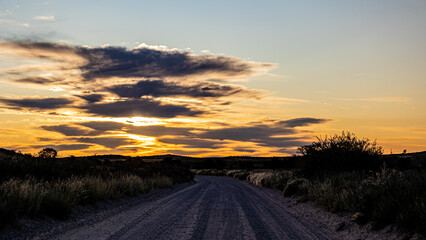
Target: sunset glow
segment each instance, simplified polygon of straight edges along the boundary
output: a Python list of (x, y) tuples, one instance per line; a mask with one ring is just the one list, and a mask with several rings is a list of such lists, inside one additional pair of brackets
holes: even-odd
[(98, 4), (82, 1), (7, 1), (0, 4), (0, 147), (34, 153), (45, 147), (57, 148), (60, 156), (102, 154), (144, 155), (173, 154), (193, 156), (283, 156), (295, 154), (297, 147), (311, 142), (316, 136), (336, 134), (345, 130), (378, 142), (389, 153), (425, 151), (426, 145), (426, 1), (389, 1), (361, 2), (310, 1), (306, 2), (279, 1), (265, 2), (247, 1), (201, 3), (197, 1), (168, 2), (123, 1)]

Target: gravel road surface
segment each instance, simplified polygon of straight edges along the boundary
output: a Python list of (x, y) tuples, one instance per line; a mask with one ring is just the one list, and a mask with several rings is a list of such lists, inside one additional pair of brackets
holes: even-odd
[(258, 187), (244, 181), (240, 181), (226, 177), (196, 176), (194, 183), (181, 185), (177, 187), (160, 191), (145, 197), (130, 198), (124, 201), (108, 204), (104, 207), (63, 222), (54, 221), (46, 226), (42, 227), (38, 226), (34, 229), (28, 228), (20, 231), (20, 236), (15, 233), (10, 233), (9, 238), (14, 239), (24, 238), (29, 239), (147, 239), (163, 240), (176, 239), (182, 240), (187, 239), (288, 239), (352, 239), (352, 237), (345, 236), (335, 230), (335, 226), (325, 223), (320, 218), (314, 219), (303, 212), (297, 211), (290, 205), (285, 203), (285, 199), (278, 191), (276, 195), (270, 194), (271, 190)]

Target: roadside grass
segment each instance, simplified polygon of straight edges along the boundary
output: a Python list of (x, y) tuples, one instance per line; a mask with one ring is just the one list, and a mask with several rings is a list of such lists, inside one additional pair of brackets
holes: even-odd
[[(294, 196), (299, 196), (299, 201), (313, 201), (327, 210), (336, 213), (341, 212), (353, 215), (352, 220), (360, 225), (370, 221), (375, 229), (380, 229), (390, 224), (397, 224), (403, 231), (417, 232), (426, 236), (426, 170), (403, 170), (391, 169), (384, 166), (379, 172), (368, 171), (334, 172), (317, 176), (308, 176), (302, 172), (294, 170), (220, 170), (221, 176), (228, 176), (247, 181), (257, 185), (282, 191), (285, 197)], [(208, 175), (218, 175), (218, 171), (213, 169), (205, 169), (199, 172)]]
[(172, 186), (173, 180), (165, 176), (158, 176), (146, 179), (133, 175), (125, 175), (105, 179), (93, 176), (81, 177), (74, 177), (67, 179), (50, 182), (46, 181), (39, 181), (33, 178), (23, 180), (14, 178), (4, 182), (0, 186), (0, 214), (0, 223), (4, 224), (14, 220), (18, 217), (23, 216), (33, 217), (48, 216), (63, 219), (69, 216), (76, 205), (94, 204), (99, 201), (122, 198), (126, 196), (135, 196), (141, 193), (145, 193), (154, 189)]
[(293, 173), (290, 171), (283, 170), (281, 171), (270, 171), (254, 172), (248, 175), (247, 180), (257, 185), (267, 187), (267, 188), (283, 190), (289, 180), (293, 179)]
[(408, 231), (416, 231), (426, 236), (426, 171), (400, 171), (393, 169), (383, 168), (380, 172), (368, 174), (354, 172), (338, 174), (321, 180), (314, 180), (309, 183), (307, 193), (301, 197), (316, 202), (320, 205), (333, 212), (346, 212), (354, 214), (352, 219), (361, 224), (371, 220), (374, 228), (379, 229), (389, 224), (397, 224), (404, 229)]
[(119, 199), (128, 196), (134, 196), (160, 188), (169, 187), (174, 184), (192, 180), (194, 175), (188, 168), (178, 163), (164, 162), (145, 163), (137, 160), (129, 160), (120, 162), (100, 161), (96, 159), (75, 158), (57, 159), (43, 159), (8, 151), (1, 151), (0, 156), (0, 226), (7, 224), (13, 224), (22, 216), (34, 218), (48, 216), (61, 219), (65, 219), (71, 214), (76, 205), (93, 205), (100, 201)]

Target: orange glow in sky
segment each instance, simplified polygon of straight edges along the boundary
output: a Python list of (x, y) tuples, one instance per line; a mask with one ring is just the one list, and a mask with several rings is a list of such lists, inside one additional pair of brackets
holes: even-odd
[[(253, 156), (285, 156), (295, 154), (298, 146), (309, 144), (318, 136), (337, 134), (345, 130), (376, 141), (389, 153), (426, 151), (426, 3), (422, 1), (383, 1), (347, 3), (333, 1), (296, 3), (292, 1), (250, 2), (219, 1), (209, 4), (186, 0), (186, 8), (169, 1), (166, 9), (154, 2), (130, 1), (126, 4), (110, 3), (99, 4), (76, 1), (50, 1), (43, 3), (28, 1), (0, 3), (0, 143), (0, 147), (34, 153), (45, 147), (53, 147), (59, 151), (60, 156), (102, 154), (146, 155), (167, 154), (206, 156), (248, 155)], [(144, 13), (134, 11), (142, 8)]]

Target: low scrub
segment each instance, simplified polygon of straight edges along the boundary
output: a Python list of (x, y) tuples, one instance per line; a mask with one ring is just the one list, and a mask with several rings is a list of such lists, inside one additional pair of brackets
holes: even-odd
[(401, 171), (384, 167), (378, 172), (370, 172), (360, 171), (333, 173), (319, 177), (303, 178), (291, 171), (269, 171), (251, 172), (247, 178), (247, 180), (257, 185), (275, 189), (283, 190), (283, 195), (287, 197), (296, 195), (301, 197), (299, 201), (312, 201), (332, 212), (342, 212), (353, 214), (353, 220), (358, 223), (362, 224), (368, 221), (372, 221), (374, 227), (378, 229), (390, 224), (396, 224), (406, 231), (412, 231), (420, 233), (426, 236), (426, 191), (426, 170), (419, 171), (411, 170)]
[(374, 227), (379, 228), (383, 227), (389, 224), (397, 224), (407, 231), (416, 231), (426, 235), (426, 193), (426, 171), (400, 171), (384, 168), (380, 172), (370, 175), (363, 173), (356, 172), (350, 173), (342, 173), (320, 180), (314, 181), (308, 185), (308, 189), (304, 197), (307, 200), (312, 200), (334, 212), (346, 212), (354, 214), (356, 222), (363, 223), (369, 220), (373, 221)]
[(200, 175), (217, 176), (227, 176), (227, 170), (210, 169), (201, 169), (197, 170), (193, 170), (195, 174)]
[(287, 183), (283, 191), (284, 196), (289, 197), (289, 196), (298, 195), (303, 195), (307, 193), (308, 191), (309, 182), (307, 179), (303, 178), (299, 178), (290, 181)]
[(99, 177), (90, 176), (86, 177), (75, 177), (64, 180), (60, 180), (52, 182), (45, 181), (41, 182), (33, 178), (24, 180), (20, 179), (11, 179), (0, 184), (0, 224), (10, 223), (20, 217), (25, 216), (32, 217), (49, 216), (57, 218), (67, 218), (72, 212), (74, 207), (79, 204), (83, 205), (88, 204), (93, 204), (99, 201), (113, 199), (118, 199), (127, 196), (135, 196), (138, 194), (147, 192), (154, 189), (168, 187), (173, 184), (173, 180), (164, 176), (157, 176), (145, 179), (134, 175), (123, 175), (125, 176), (114, 177), (106, 179)]
[(71, 158), (56, 159), (55, 152), (50, 151), (37, 157), (8, 150), (0, 149), (0, 225), (12, 223), (21, 217), (38, 217), (49, 216), (57, 218), (66, 218), (71, 214), (76, 205), (96, 204), (96, 202), (113, 199), (117, 199), (128, 196), (135, 196), (141, 193), (145, 193), (158, 188), (167, 187), (173, 184), (193, 180), (194, 174), (179, 162), (167, 161), (147, 163), (135, 158), (128, 158), (123, 161), (110, 161), (108, 156), (101, 157)]
[(247, 176), (247, 180), (257, 185), (262, 186), (269, 188), (283, 190), (289, 180), (291, 180), (294, 176), (293, 177), (293, 173), (294, 172), (282, 170), (284, 171), (270, 171), (254, 172), (250, 174)]
[(250, 171), (239, 169), (240, 170), (221, 169), (220, 170), (216, 169), (199, 169), (197, 170), (193, 170), (194, 173), (198, 175), (220, 176), (226, 176), (235, 178), (241, 180), (246, 180), (247, 178), (252, 172)]

